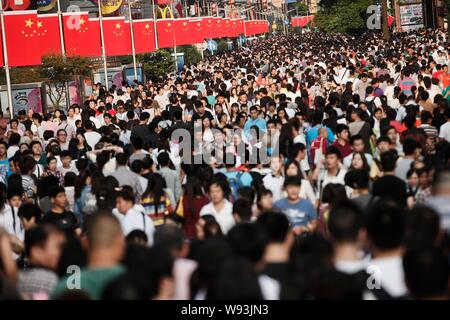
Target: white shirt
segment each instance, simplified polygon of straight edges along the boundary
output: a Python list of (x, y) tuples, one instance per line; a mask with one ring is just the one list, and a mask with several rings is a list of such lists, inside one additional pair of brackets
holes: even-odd
[[(379, 283), (383, 289), (387, 291), (392, 297), (397, 297), (405, 295), (407, 291), (404, 278), (404, 272), (402, 264), (402, 257), (398, 256), (399, 257), (390, 257), (384, 258), (372, 259), (368, 264), (367, 272), (373, 276), (374, 282)], [(374, 299), (373, 295), (369, 291), (369, 294), (365, 295), (364, 299), (369, 300)]]
[[(444, 139), (448, 142), (450, 142), (450, 122), (447, 122), (441, 126), (440, 129), (439, 134), (439, 138), (443, 138)], [(8, 159), (9, 157), (9, 148), (8, 150)]]
[(323, 190), (327, 184), (331, 183), (345, 185), (345, 176), (347, 172), (346, 170), (341, 168), (338, 172), (336, 176), (330, 176), (329, 177), (328, 172), (326, 169), (325, 171), (320, 179), (321, 180), (320, 189), (319, 191)]
[(283, 198), (283, 189), (284, 177), (282, 176), (275, 177), (271, 174), (267, 175), (263, 178), (264, 187), (272, 192), (273, 198), (273, 202), (275, 202), (278, 200)]
[(72, 160), (69, 168), (64, 168), (62, 165), (57, 168), (58, 171), (64, 176), (67, 174), (65, 173), (71, 172), (75, 173), (77, 175), (80, 173), (76, 167), (75, 162), (76, 161)]
[(22, 227), (20, 219), (18, 215), (18, 208), (14, 208), (14, 210), (12, 210), (11, 206), (7, 204), (5, 204), (5, 206), (2, 212), (0, 212), (0, 227), (3, 227), (8, 233), (9, 234), (17, 236), (20, 240), (24, 241), (24, 230)]
[[(343, 164), (346, 168), (350, 168), (353, 157), (353, 153), (350, 154), (344, 158), (343, 163)], [(373, 159), (372, 155), (365, 153), (365, 156), (369, 166), (371, 166)]]
[(232, 214), (232, 209), (233, 211), (232, 205), (229, 201), (225, 199), (225, 204), (220, 211), (216, 211), (216, 210), (212, 202), (211, 202), (201, 208), (200, 212), (200, 216), (207, 215), (209, 214), (214, 216), (217, 222), (220, 226), (223, 233), (225, 234), (235, 225), (235, 221)]
[(12, 158), (19, 149), (19, 147), (17, 146), (10, 146), (7, 150), (7, 157), (8, 159)]
[(155, 229), (153, 222), (148, 216), (144, 214), (144, 208), (140, 205), (135, 205), (133, 208), (129, 209), (125, 215), (121, 214), (115, 207), (113, 210), (113, 214), (119, 219), (124, 235), (127, 236), (131, 232), (135, 230), (141, 230), (145, 232), (148, 238), (148, 244), (151, 245), (153, 244), (153, 236)]
[(98, 133), (94, 131), (90, 131), (92, 132), (87, 132), (84, 134), (87, 144), (93, 149), (91, 150), (95, 150), (95, 146), (99, 141), (101, 139), (101, 135)]

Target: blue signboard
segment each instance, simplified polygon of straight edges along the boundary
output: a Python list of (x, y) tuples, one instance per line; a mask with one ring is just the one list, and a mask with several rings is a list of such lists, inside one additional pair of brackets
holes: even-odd
[(207, 46), (208, 50), (212, 53), (210, 54), (213, 54), (215, 50), (216, 52), (218, 48), (218, 45), (216, 41), (212, 40), (208, 40), (207, 42)]
[[(125, 79), (129, 85), (130, 84), (133, 83), (134, 79), (135, 81), (134, 68), (132, 67), (125, 67), (124, 70)], [(137, 79), (139, 83), (144, 82), (143, 69), (142, 67), (137, 67)]]

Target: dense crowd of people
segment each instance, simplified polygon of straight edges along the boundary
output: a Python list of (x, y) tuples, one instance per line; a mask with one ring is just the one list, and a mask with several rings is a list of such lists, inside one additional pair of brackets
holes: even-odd
[(450, 208), (450, 73), (446, 32), (439, 30), (422, 30), (409, 33), (393, 33), (389, 43), (373, 32), (356, 38), (348, 35), (325, 35), (319, 32), (273, 36), (229, 52), (208, 56), (196, 65), (185, 65), (183, 71), (162, 77), (108, 88), (99, 83), (84, 104), (42, 114), (22, 109), (14, 119), (0, 119), (0, 297), (8, 299), (443, 299), (448, 299)]

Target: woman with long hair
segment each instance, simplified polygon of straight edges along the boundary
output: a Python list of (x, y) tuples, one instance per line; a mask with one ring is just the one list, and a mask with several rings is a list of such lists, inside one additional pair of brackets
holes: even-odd
[(368, 163), (367, 159), (364, 153), (362, 152), (354, 152), (352, 155), (351, 166), (350, 164), (349, 170), (355, 170), (362, 169), (367, 171), (368, 172), (370, 171), (370, 167)]
[(155, 227), (165, 224), (166, 217), (173, 212), (173, 208), (171, 200), (169, 195), (165, 188), (167, 188), (165, 180), (159, 173), (154, 173), (149, 177), (148, 181), (147, 188), (141, 197), (140, 202), (144, 209), (147, 216), (153, 220)]
[(202, 207), (208, 203), (208, 200), (204, 194), (201, 181), (197, 176), (192, 176), (188, 178), (187, 182), (184, 187), (184, 193), (180, 200), (176, 213), (180, 216), (184, 218), (183, 229), (185, 234), (188, 239), (194, 239), (196, 235), (196, 228), (195, 226), (200, 216), (200, 211)]
[(301, 198), (310, 200), (310, 202), (314, 205), (318, 204), (317, 203), (317, 199), (313, 189), (309, 180), (304, 177), (301, 170), (299, 163), (295, 160), (289, 160), (285, 166), (285, 177), (292, 176), (296, 176), (300, 178), (301, 179), (300, 196)]

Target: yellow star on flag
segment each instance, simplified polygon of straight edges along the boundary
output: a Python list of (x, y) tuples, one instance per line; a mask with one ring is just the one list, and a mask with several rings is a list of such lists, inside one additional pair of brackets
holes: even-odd
[(37, 21), (37, 25), (39, 29), (40, 28), (43, 26), (43, 23), (40, 21)]
[(122, 27), (120, 23), (118, 23), (115, 25), (116, 29), (120, 29)]
[(79, 21), (80, 25), (84, 25), (84, 23), (87, 22), (83, 19), (85, 18), (80, 18)]
[(146, 24), (145, 27), (145, 29), (150, 29), (150, 25), (148, 24)]
[(25, 19), (26, 27), (27, 27), (31, 28), (34, 22), (30, 19), (26, 20)]

